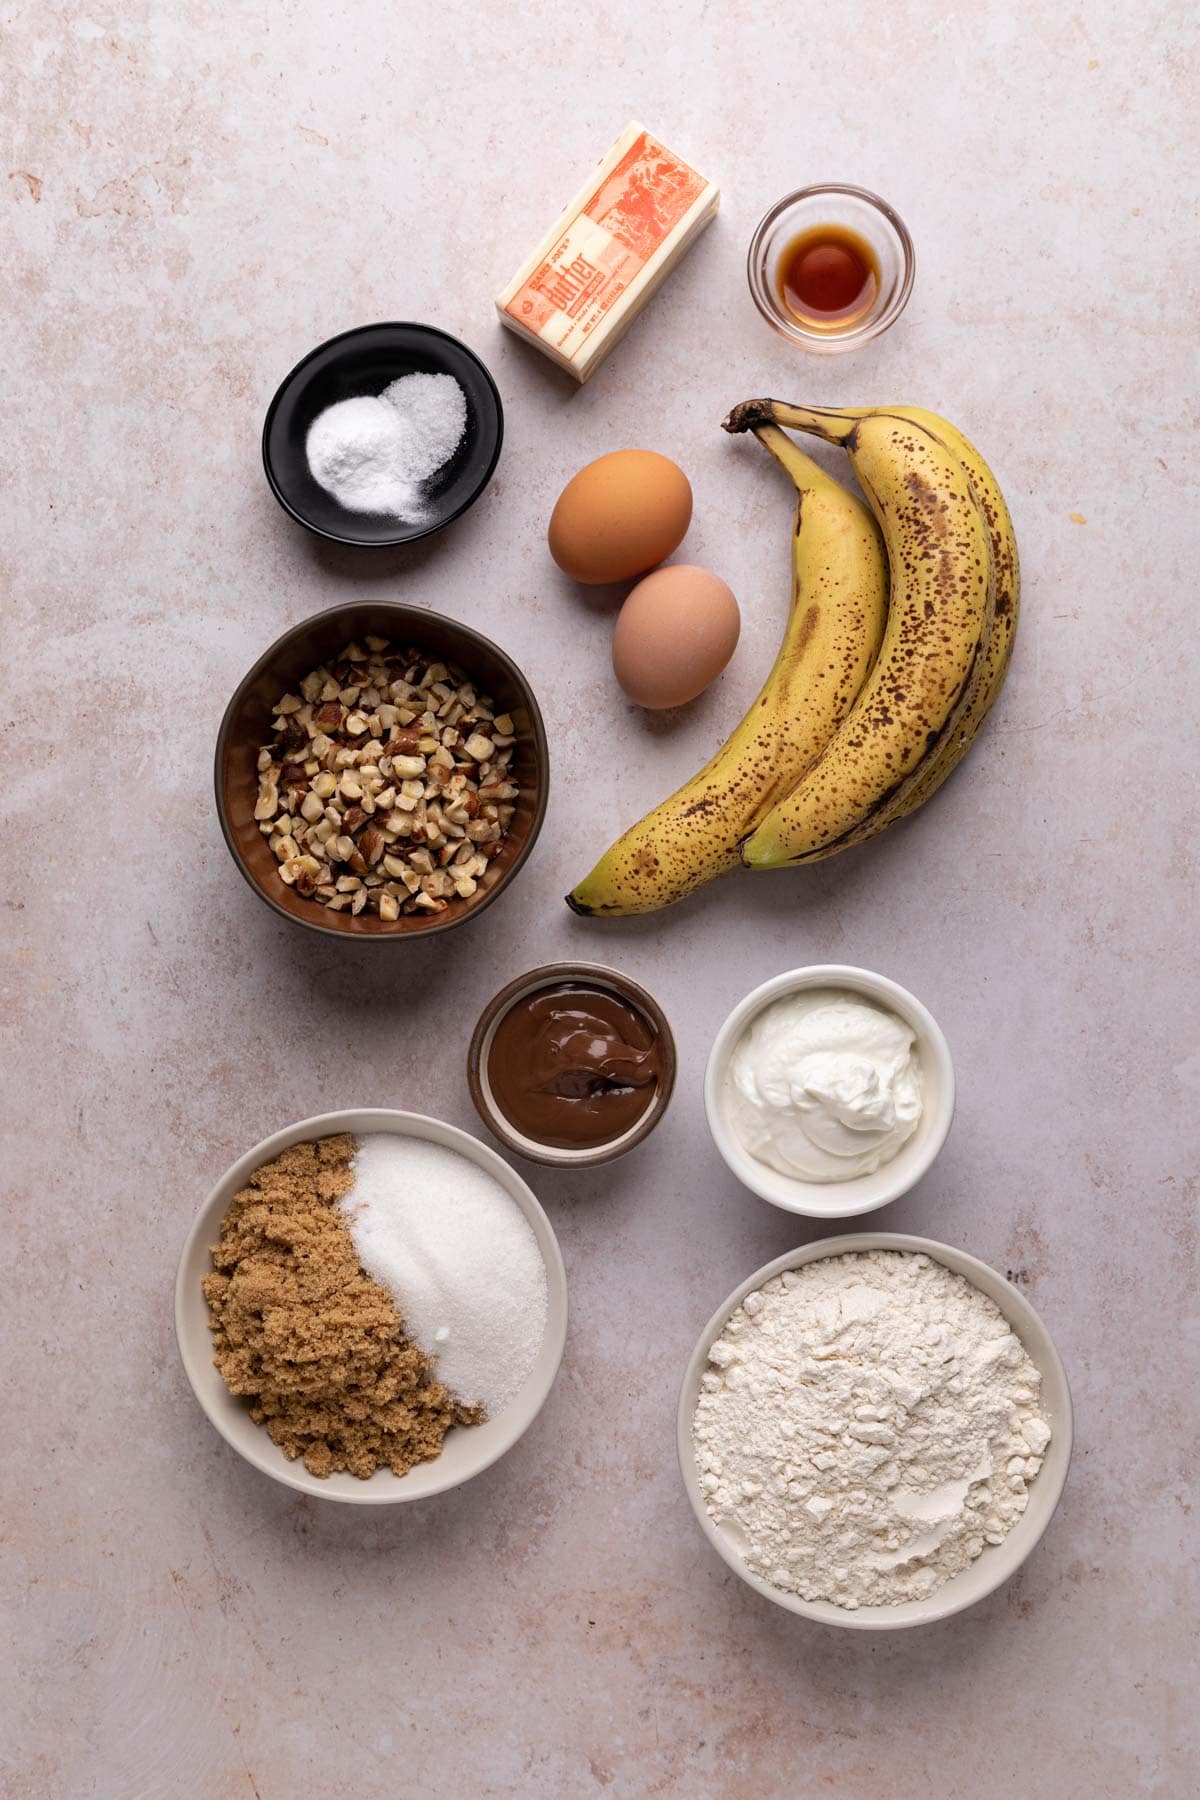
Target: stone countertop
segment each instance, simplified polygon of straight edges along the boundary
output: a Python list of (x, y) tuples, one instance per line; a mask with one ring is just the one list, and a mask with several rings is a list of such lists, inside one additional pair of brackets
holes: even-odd
[[(1183, 4), (834, 9), (702, 5), (427, 9), (99, 4), (19, 6), (4, 35), (17, 98), (5, 172), (9, 504), (2, 547), (7, 745), (4, 983), (9, 1271), (1, 1328), (17, 1401), (2, 1460), (7, 1618), (3, 1792), (14, 1800), (147, 1797), (735, 1795), (1180, 1797), (1199, 1780), (1188, 1669), (1196, 1602), (1187, 1325), (1195, 1306), (1200, 1026), (1196, 976), (1195, 257), (1183, 225), (1195, 196), (1196, 22)], [(920, 1188), (871, 1223), (955, 1242), (1013, 1276), (1043, 1314), (1069, 1367), (1078, 1410), (1076, 1457), (1061, 1510), (1021, 1575), (965, 1616), (895, 1638), (812, 1627), (757, 1598), (709, 1552), (689, 1513), (674, 1458), (676, 1384), (702, 1322), (743, 1275), (819, 1229), (769, 1209), (729, 1178), (703, 1127), (700, 1071), (718, 1022), (752, 983), (819, 959), (869, 964), (913, 988), (943, 1024), (958, 1060), (959, 1112), (947, 1149)], [(206, 1191), (238, 1154), (281, 1124), (339, 1104), (403, 1104), (476, 1129), (463, 1073), (467, 1034), (489, 994), (536, 960), (608, 958), (654, 989), (675, 1024), (682, 1066), (670, 1119), (636, 1156), (576, 1177), (527, 1170), (562, 1239), (573, 1305), (565, 1366), (537, 1426), (487, 1477), (430, 1503), (367, 1514), (301, 1498), (244, 1467), (199, 1415), (174, 1353), (171, 1285), (181, 1242)], [(613, 833), (702, 761), (752, 696), (777, 640), (787, 593), (788, 493), (758, 449), (717, 429), (730, 404), (763, 391), (816, 402), (922, 402), (975, 435), (1005, 484), (1021, 540), (1026, 605), (1008, 688), (966, 767), (911, 825), (807, 873), (728, 880), (674, 914), (602, 927), (571, 917), (559, 898)], [(234, 873), (211, 806), (211, 741), (233, 684), (285, 625), (361, 594), (413, 599), (493, 633), (530, 674), (546, 713), (555, 771), (547, 825), (516, 890), (470, 929), (412, 949), (326, 946), (271, 915)], [(281, 514), (261, 477), (260, 420), (277, 380), (316, 341), (375, 318), (428, 319), (465, 338), (491, 365), (507, 407), (506, 450), (487, 496), (442, 538), (375, 556), (320, 546)], [(719, 569), (743, 602), (744, 637), (726, 676), (683, 717), (645, 719), (624, 703), (608, 672), (609, 614), (550, 566), (543, 528), (562, 481), (592, 455), (634, 443), (679, 457), (697, 493), (686, 557)], [(719, 220), (583, 391), (497, 327), (490, 299), (628, 118), (638, 115), (723, 186)], [(752, 224), (791, 185), (834, 177), (884, 191), (917, 241), (918, 283), (902, 324), (854, 358), (804, 358), (757, 319), (742, 270)]]

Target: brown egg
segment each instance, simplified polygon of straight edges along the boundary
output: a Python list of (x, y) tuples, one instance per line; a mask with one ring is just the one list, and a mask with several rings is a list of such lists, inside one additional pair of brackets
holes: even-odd
[(692, 492), (686, 475), (671, 459), (646, 450), (625, 450), (604, 455), (582, 468), (565, 487), (554, 509), (548, 531), (550, 553), (561, 569), (582, 583), (596, 585), (629, 579), (655, 566), (675, 551), (689, 528), (692, 510)]
[(699, 695), (724, 670), (737, 644), (741, 617), (735, 597), (725, 582), (708, 570), (690, 565), (670, 565), (647, 576), (628, 594), (615, 623), (612, 651), (615, 675), (626, 694), (640, 706), (657, 710), (682, 705)]

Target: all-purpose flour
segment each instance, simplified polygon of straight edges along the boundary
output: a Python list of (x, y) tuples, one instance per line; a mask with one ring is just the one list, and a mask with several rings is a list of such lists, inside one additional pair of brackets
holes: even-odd
[(821, 1259), (773, 1280), (744, 1299), (710, 1350), (694, 1420), (695, 1453), (708, 1508), (762, 1579), (809, 1600), (827, 1599), (849, 1609), (925, 1597), (1006, 1535), (1021, 1513), (1051, 1435), (1039, 1408), (1040, 1374), (995, 1304), (966, 1280), (920, 1253), (880, 1251)]

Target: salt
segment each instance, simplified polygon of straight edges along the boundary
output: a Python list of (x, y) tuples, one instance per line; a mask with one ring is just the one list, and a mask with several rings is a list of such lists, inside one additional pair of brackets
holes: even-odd
[(340, 1201), (359, 1259), (368, 1273), (391, 1293), (414, 1342), (434, 1359), (438, 1378), (466, 1405), (482, 1404), (492, 1418), (516, 1395), (532, 1368), (545, 1331), (548, 1301), (545, 1267), (535, 1236), (518, 1206), (498, 1181), (471, 1161), (445, 1146), (392, 1134), (361, 1136), (352, 1165), (355, 1185)]
[(415, 481), (426, 479), (443, 466), (455, 452), (465, 432), (467, 421), (466, 397), (458, 381), (449, 374), (416, 372), (395, 380), (384, 390), (381, 399), (395, 411), (408, 427), (405, 475)]
[(337, 402), (320, 413), (309, 428), (304, 449), (313, 479), (349, 511), (393, 516), (417, 524), (430, 515), (423, 486), (453, 455), (466, 432), (467, 399), (457, 379), (447, 374), (417, 372), (394, 380), (380, 396), (364, 395)]

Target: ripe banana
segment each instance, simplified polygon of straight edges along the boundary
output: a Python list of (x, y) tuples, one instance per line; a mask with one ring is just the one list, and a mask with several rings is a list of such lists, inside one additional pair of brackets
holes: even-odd
[[(938, 439), (962, 462), (987, 522), (996, 582), (994, 620), (987, 655), (978, 665), (957, 716), (943, 732), (939, 742), (898, 789), (890, 801), (834, 847), (817, 853), (807, 860), (819, 860), (853, 844), (864, 842), (899, 820), (909, 816), (930, 799), (964, 757), (1002, 687), (1008, 669), (1019, 615), (1020, 597), (1019, 557), (1011, 517), (995, 476), (974, 445), (947, 420), (923, 409), (910, 407), (882, 408), (899, 419), (909, 420)], [(846, 416), (862, 418), (872, 409), (841, 409)]]
[(960, 727), (989, 654), (995, 606), (996, 581), (988, 524), (962, 462), (922, 424), (882, 409), (852, 413), (753, 400), (734, 410), (724, 424), (731, 432), (756, 428), (765, 420), (794, 426), (845, 446), (885, 537), (891, 576), (888, 622), (879, 656), (852, 709), (819, 760), (742, 844), (742, 860), (755, 870), (818, 859), (870, 834), (874, 822), (891, 823), (889, 811), (918, 769)]
[(1008, 671), (1019, 614), (1020, 600), (1019, 556), (1011, 517), (995, 476), (974, 445), (949, 422), (918, 407), (888, 409), (931, 432), (958, 458), (964, 467), (987, 523), (995, 575), (994, 619), (987, 654), (979, 666), (960, 717), (934, 753), (922, 762), (898, 798), (892, 817), (882, 819), (877, 829), (914, 812), (932, 796), (962, 759), (998, 695)]
[(882, 539), (868, 510), (805, 455), (780, 427), (765, 419), (755, 426), (756, 435), (787, 471), (798, 490), (792, 542), (793, 584), (791, 607), (780, 651), (759, 695), (730, 738), (698, 774), (623, 835), (566, 899), (576, 913), (615, 916), (652, 911), (676, 902), (739, 863), (738, 843), (815, 762), (850, 709), (878, 653), (885, 625), (887, 576)]

